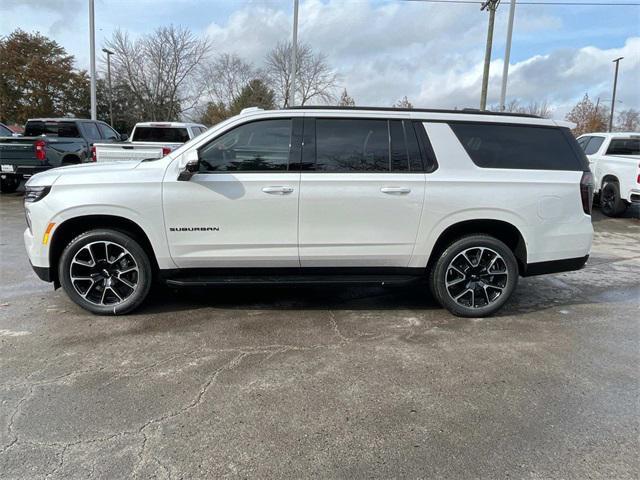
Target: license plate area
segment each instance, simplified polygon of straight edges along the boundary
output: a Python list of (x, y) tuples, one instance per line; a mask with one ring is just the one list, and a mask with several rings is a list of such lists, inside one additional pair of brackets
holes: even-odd
[(13, 173), (15, 172), (15, 168), (14, 165), (13, 165), (4, 164), (0, 165), (0, 171), (3, 173)]

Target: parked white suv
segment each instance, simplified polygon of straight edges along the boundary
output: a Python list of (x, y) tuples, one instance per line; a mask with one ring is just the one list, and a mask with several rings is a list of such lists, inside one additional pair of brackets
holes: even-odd
[(305, 108), (274, 111), (252, 109), (221, 123), (160, 160), (59, 168), (33, 176), (27, 184), (25, 202), (28, 227), (23, 235), (30, 260), (40, 278), (62, 286), (71, 299), (94, 314), (124, 314), (141, 305), (155, 279), (176, 286), (211, 286), (265, 283), (401, 283), (427, 278), (434, 297), (455, 315), (478, 317), (492, 314), (504, 304), (515, 289), (518, 277), (578, 269), (586, 263), (592, 243), (591, 206), (592, 185), (587, 160), (565, 123), (529, 116), (457, 111), (344, 108)]

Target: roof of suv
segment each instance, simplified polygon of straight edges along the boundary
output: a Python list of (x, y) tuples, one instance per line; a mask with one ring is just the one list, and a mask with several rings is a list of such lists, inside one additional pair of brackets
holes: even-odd
[(534, 115), (505, 112), (494, 112), (476, 109), (451, 110), (441, 109), (415, 109), (388, 107), (351, 107), (329, 106), (297, 106), (279, 110), (266, 110), (256, 107), (251, 107), (243, 109), (238, 116), (243, 117), (278, 115), (294, 113), (298, 115), (313, 114), (327, 116), (348, 117), (352, 116), (363, 117), (374, 116), (383, 118), (388, 115), (393, 115), (404, 118), (408, 117), (419, 121), (452, 122), (476, 122), (510, 124), (523, 124), (535, 126), (575, 128), (575, 124), (571, 122), (546, 118)]
[(413, 112), (436, 113), (466, 114), (487, 115), (493, 115), (530, 118), (543, 118), (532, 114), (505, 112), (497, 112), (470, 108), (466, 108), (457, 110), (453, 109), (433, 109), (411, 108), (386, 107), (356, 106), (293, 106), (288, 109), (331, 110), (364, 111), (397, 112)]
[(140, 122), (136, 123), (136, 126), (149, 127), (160, 127), (181, 128), (193, 126), (205, 126), (199, 123), (185, 122), (174, 122), (166, 121), (168, 122), (156, 121), (149, 122)]

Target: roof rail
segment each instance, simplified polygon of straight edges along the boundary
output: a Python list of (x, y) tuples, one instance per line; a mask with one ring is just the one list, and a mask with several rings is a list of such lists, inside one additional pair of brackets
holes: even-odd
[(521, 113), (501, 112), (496, 112), (472, 108), (456, 109), (434, 109), (412, 108), (382, 107), (362, 106), (317, 106), (319, 105), (309, 106), (294, 106), (286, 108), (289, 109), (337, 110), (384, 111), (413, 112), (440, 113), (465, 114), (487, 115), (506, 116), (533, 118), (543, 118), (537, 115)]
[(248, 114), (249, 113), (253, 112), (262, 111), (263, 109), (259, 107), (253, 106), (255, 107), (248, 107), (241, 110), (240, 115)]

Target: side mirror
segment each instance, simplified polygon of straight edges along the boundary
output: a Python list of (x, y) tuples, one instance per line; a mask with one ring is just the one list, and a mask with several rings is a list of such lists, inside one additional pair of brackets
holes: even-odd
[(120, 134), (120, 139), (121, 141), (125, 141), (129, 138), (128, 134)]
[(198, 151), (194, 149), (186, 152), (180, 157), (179, 162), (179, 172), (178, 181), (186, 181), (190, 180), (194, 173), (198, 172), (199, 168), (199, 164)]

